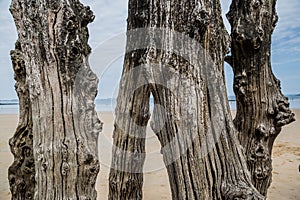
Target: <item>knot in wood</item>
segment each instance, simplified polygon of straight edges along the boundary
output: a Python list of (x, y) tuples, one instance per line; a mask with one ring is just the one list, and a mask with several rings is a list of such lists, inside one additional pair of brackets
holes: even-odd
[(81, 10), (80, 11), (81, 21), (81, 25), (82, 27), (86, 27), (89, 23), (93, 22), (95, 18), (95, 16), (89, 6), (82, 6)]
[(247, 80), (247, 78), (246, 80), (247, 75), (245, 71), (244, 71), (240, 73), (235, 75), (234, 80), (234, 89), (243, 96), (247, 95), (246, 94)]
[(68, 163), (67, 162), (63, 162), (62, 165), (62, 175), (65, 176), (67, 175), (70, 170), (70, 167)]
[(31, 147), (26, 145), (27, 146), (22, 147), (22, 155), (25, 157), (31, 157), (33, 155), (33, 151), (32, 151)]
[(268, 132), (266, 126), (263, 124), (259, 124), (261, 125), (258, 125), (255, 132), (257, 137), (260, 138), (267, 137), (268, 136)]
[(260, 0), (257, 0), (253, 1), (253, 7), (254, 9), (258, 9), (262, 4), (262, 1)]
[(289, 106), (288, 98), (287, 98), (283, 96), (281, 98), (277, 99), (277, 105), (275, 105), (275, 109), (276, 113), (275, 122), (277, 126), (277, 127), (281, 127), (290, 123), (294, 121), (295, 121), (295, 116), (290, 109)]
[(145, 10), (139, 10), (141, 11), (137, 11), (134, 15), (134, 17), (137, 23), (140, 24), (144, 22), (147, 18), (147, 11)]
[(25, 166), (29, 168), (31, 169), (29, 170), (34, 170), (34, 158), (32, 157), (28, 157), (30, 158), (26, 158), (24, 163), (24, 167)]
[(221, 192), (222, 190), (222, 196), (227, 200), (237, 200), (246, 199), (244, 200), (253, 199), (262, 200), (264, 199), (259, 193), (255, 191), (251, 188), (244, 182), (243, 181), (239, 181), (236, 185), (224, 182), (222, 185)]
[(63, 144), (62, 151), (62, 157), (63, 161), (67, 161), (69, 157), (69, 155), (68, 148), (64, 145)]
[(208, 26), (210, 21), (210, 17), (208, 12), (205, 10), (198, 7), (196, 7), (193, 12), (193, 15), (195, 19), (196, 25), (198, 22), (198, 25)]
[(258, 158), (264, 158), (268, 155), (265, 154), (267, 154), (265, 148), (262, 144), (260, 144), (256, 146), (255, 151), (255, 156)]
[(94, 159), (93, 155), (91, 154), (87, 154), (85, 159), (84, 164), (91, 164)]
[(45, 171), (47, 170), (48, 166), (49, 165), (47, 161), (46, 161), (42, 163), (42, 170)]
[(242, 45), (248, 48), (244, 48), (244, 50), (250, 50), (252, 49), (257, 50), (261, 48), (262, 43), (264, 40), (264, 36), (265, 34), (263, 28), (260, 26), (254, 29), (249, 29), (248, 27), (250, 22), (247, 22), (246, 18), (245, 20), (240, 20), (240, 22), (241, 24), (234, 29), (232, 33), (233, 40), (237, 43), (241, 44)]
[(72, 40), (71, 41), (69, 45), (68, 52), (68, 56), (70, 60), (76, 60), (74, 59), (78, 58), (79, 54), (83, 53), (82, 52), (82, 48), (83, 49), (81, 41), (80, 42), (79, 38)]
[(50, 9), (51, 10), (55, 12), (58, 12), (60, 10), (61, 6), (60, 1), (54, 0), (50, 0), (45, 2), (48, 2), (48, 6)]
[(99, 170), (99, 165), (95, 164), (94, 164), (90, 166), (89, 169), (90, 174), (96, 174), (94, 175), (98, 174)]
[(73, 16), (69, 17), (69, 18), (67, 22), (66, 27), (68, 31), (72, 32), (78, 29), (78, 21), (76, 16)]

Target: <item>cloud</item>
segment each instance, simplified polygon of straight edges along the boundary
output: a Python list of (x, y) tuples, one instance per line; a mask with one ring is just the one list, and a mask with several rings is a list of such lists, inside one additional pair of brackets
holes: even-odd
[(98, 1), (92, 0), (85, 0), (81, 1), (86, 5), (89, 5), (93, 11), (96, 18), (94, 22), (89, 25), (90, 35), (90, 45), (95, 48), (100, 43), (117, 34), (121, 32), (125, 32), (126, 30), (127, 7), (127, 1), (121, 0), (117, 0), (113, 1), (105, 0)]
[[(299, 89), (295, 90), (295, 84), (299, 86), (300, 80), (300, 76), (294, 74), (300, 74), (299, 60), (300, 54), (300, 14), (299, 10), (300, 6), (300, 0), (291, 0), (285, 1), (281, 0), (277, 2), (277, 6), (276, 6), (279, 19), (278, 23), (272, 37), (272, 63), (273, 69), (278, 78), (282, 79), (283, 91), (285, 93), (299, 93)], [(230, 31), (230, 26), (228, 22), (224, 15), (228, 12), (231, 0), (221, 0), (223, 13), (222, 13), (226, 28)]]
[(273, 49), (275, 54), (289, 53), (297, 51), (299, 55), (300, 51), (300, 13), (299, 15), (300, 1), (298, 0), (290, 0), (288, 1), (277, 1), (277, 10), (279, 17), (279, 21), (277, 26), (274, 32), (273, 39)]
[[(291, 74), (300, 74), (300, 70), (297, 60), (300, 56), (300, 11), (299, 13), (300, 4), (300, 0), (289, 0), (287, 1), (281, 0), (277, 2), (277, 9), (279, 17), (279, 21), (273, 36), (272, 53), (272, 59), (274, 62), (274, 69), (280, 78), (285, 77), (285, 92), (294, 85), (296, 80), (294, 79), (290, 81), (287, 77), (291, 76)], [(128, 0), (117, 0), (113, 1), (109, 0), (82, 0), (83, 3), (90, 6), (96, 16), (95, 21), (89, 25), (90, 37), (89, 42), (93, 49), (95, 50), (97, 46), (113, 36), (126, 31), (127, 8)], [(10, 1), (0, 1), (0, 33), (2, 41), (0, 47), (0, 67), (1, 71), (0, 76), (1, 83), (0, 88), (1, 93), (0, 98), (6, 98), (10, 99), (16, 97), (14, 90), (13, 72), (12, 69), (9, 56), (9, 51), (14, 48), (14, 44), (16, 39), (16, 30), (11, 16), (8, 10)], [(115, 76), (111, 70), (111, 76), (107, 76), (107, 82), (102, 84), (101, 91), (108, 90), (110, 82), (118, 82), (118, 78), (122, 67), (122, 59), (120, 58), (118, 62), (114, 63), (114, 70), (118, 71)], [(230, 30), (230, 26), (225, 16), (229, 9), (232, 0), (221, 0), (222, 12), (224, 22), (227, 30)]]
[(1, 23), (0, 30), (1, 39), (0, 52), (0, 78), (1, 82), (0, 87), (1, 94), (0, 95), (0, 99), (13, 99), (17, 98), (17, 96), (14, 90), (14, 77), (9, 54), (10, 50), (14, 48), (14, 44), (17, 38), (16, 29), (11, 15), (9, 11), (9, 7), (10, 1), (0, 1), (0, 25)]

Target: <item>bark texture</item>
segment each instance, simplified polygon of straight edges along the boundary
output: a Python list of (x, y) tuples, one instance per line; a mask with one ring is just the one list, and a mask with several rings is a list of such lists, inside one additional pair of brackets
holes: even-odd
[(230, 11), (227, 15), (232, 27), (232, 56), (228, 57), (228, 62), (232, 65), (234, 73), (234, 89), (237, 100), (237, 114), (234, 122), (239, 133), (239, 138), (246, 154), (248, 168), (251, 173), (253, 183), (259, 192), (265, 196), (267, 195), (267, 190), (270, 185), (272, 176), (272, 163), (271, 156), (273, 144), (275, 139), (281, 131), (281, 127), (294, 121), (294, 115), (289, 108), (289, 103), (287, 98), (281, 93), (280, 82), (272, 72), (270, 60), (271, 38), (274, 29), (278, 19), (275, 8), (276, 0), (233, 0)]
[[(143, 173), (143, 167), (145, 159), (145, 146), (146, 128), (150, 115), (149, 105), (150, 97), (150, 88), (148, 84), (139, 84), (141, 83), (145, 83), (146, 75), (141, 74), (139, 70), (134, 70), (142, 64), (141, 59), (145, 53), (145, 49), (136, 49), (133, 47), (143, 43), (145, 35), (143, 31), (140, 33), (127, 35), (127, 46), (123, 70), (115, 112), (115, 119), (113, 137), (114, 140), (113, 145), (112, 161), (109, 179), (109, 195), (108, 199), (142, 199)], [(128, 21), (128, 30), (136, 28), (132, 21)]]
[(12, 152), (14, 156), (14, 160), (13, 164), (9, 168), (8, 173), (8, 177), (11, 191), (12, 195), (12, 199), (33, 199), (33, 196), (35, 184), (35, 172), (33, 152), (33, 143), (32, 122), (32, 118), (30, 101), (28, 88), (26, 82), (26, 70), (22, 50), (19, 42), (17, 41), (15, 46), (15, 50), (11, 51), (11, 58), (16, 80), (15, 88), (19, 98), (19, 123), (15, 133), (13, 137), (9, 140), (9, 144)]
[[(140, 139), (145, 133), (145, 127), (149, 118), (148, 103), (150, 92), (153, 94), (155, 103), (160, 106), (154, 108), (151, 126), (161, 143), (163, 157), (168, 173), (173, 199), (263, 199), (252, 184), (250, 174), (247, 169), (245, 156), (242, 152), (230, 113), (224, 81), (223, 63), (227, 48), (228, 38), (221, 17), (220, 5), (218, 0), (173, 1), (151, 0), (144, 1), (130, 0), (129, 4), (127, 46), (123, 72), (117, 104), (112, 167), (110, 175), (109, 199), (142, 199), (142, 169), (144, 161), (144, 154), (138, 154), (144, 151), (144, 140)], [(143, 65), (142, 70), (133, 73), (132, 78), (126, 78), (129, 70), (136, 69)], [(139, 28), (149, 28), (143, 31), (131, 35), (130, 31)], [(119, 117), (125, 114), (129, 114), (122, 118), (122, 131), (120, 131)], [(135, 120), (143, 128), (131, 128)], [(133, 168), (139, 169), (127, 172)], [(140, 88), (135, 90), (131, 88)]]
[[(15, 169), (14, 164), (10, 169), (10, 182), (14, 199), (25, 199), (17, 190), (26, 190), (27, 199), (96, 199), (95, 183), (99, 168), (97, 141), (98, 135), (103, 125), (98, 119), (94, 104), (94, 99), (96, 95), (98, 79), (89, 67), (87, 58), (91, 50), (88, 44), (88, 32), (87, 25), (94, 20), (94, 16), (89, 7), (84, 6), (77, 0), (45, 1), (47, 0), (36, 1), (12, 0), (10, 10), (14, 18), (18, 33), (18, 46), (12, 54), (12, 58), (16, 73), (17, 87), (26, 92), (19, 92), (20, 104), (20, 124), (14, 137), (10, 142), (16, 159), (20, 161), (24, 166), (28, 165), (30, 170)], [(26, 144), (19, 144), (19, 140), (24, 140)], [(24, 181), (19, 183), (23, 176)], [(35, 181), (33, 176), (35, 168)]]

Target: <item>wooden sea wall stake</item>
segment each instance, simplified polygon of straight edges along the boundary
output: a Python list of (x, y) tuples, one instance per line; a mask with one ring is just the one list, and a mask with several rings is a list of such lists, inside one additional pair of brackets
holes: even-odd
[(276, 4), (276, 0), (247, 0), (241, 1), (237, 0), (233, 0), (227, 17), (231, 25), (231, 56), (227, 58), (233, 69), (234, 73), (234, 91), (236, 95), (237, 105), (237, 113), (234, 122), (236, 127), (239, 132), (239, 139), (244, 149), (246, 156), (248, 169), (250, 170), (252, 180), (254, 185), (261, 194), (266, 195), (272, 179), (272, 159), (271, 159), (273, 143), (280, 132), (283, 126), (295, 121), (294, 115), (290, 109), (288, 99), (281, 93), (280, 81), (276, 78), (272, 72), (271, 63), (271, 37), (277, 22), (278, 18), (275, 8)]
[(102, 129), (102, 124), (98, 118), (95, 108), (94, 101), (97, 91), (98, 78), (91, 70), (88, 63), (88, 56), (92, 50), (88, 44), (88, 24), (93, 21), (95, 17), (89, 7), (82, 4), (77, 0), (61, 0), (57, 1), (51, 0), (30, 1), (18, 0), (13, 0), (10, 7), (18, 32), (18, 41), (15, 49), (11, 54), (15, 72), (16, 86), (20, 101), (20, 122), (15, 135), (10, 141), (11, 149), (16, 159), (9, 170), (9, 179), (13, 199), (96, 199), (97, 195), (95, 188), (96, 177), (99, 171), (99, 164), (97, 143), (98, 135)]

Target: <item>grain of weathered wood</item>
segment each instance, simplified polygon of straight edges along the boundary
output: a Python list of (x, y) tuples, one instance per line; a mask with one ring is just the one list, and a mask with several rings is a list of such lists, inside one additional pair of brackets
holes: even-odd
[(280, 82), (272, 72), (270, 60), (271, 54), (271, 37), (278, 19), (275, 8), (276, 4), (276, 0), (247, 0), (241, 1), (237, 0), (233, 0), (230, 10), (227, 16), (231, 24), (232, 52), (232, 56), (227, 58), (232, 66), (234, 73), (234, 89), (237, 101), (237, 114), (234, 121), (239, 134), (239, 138), (246, 154), (248, 168), (252, 176), (253, 183), (260, 193), (266, 196), (268, 187), (270, 186), (272, 177), (272, 161), (271, 157), (273, 142), (281, 131), (281, 127), (294, 121), (294, 115), (289, 108), (289, 103), (287, 98), (281, 93)]
[[(28, 95), (19, 95), (20, 100), (24, 98), (29, 109), (26, 114), (21, 106), (21, 117), (32, 119), (32, 124), (21, 125), (30, 131), (28, 135), (31, 140), (28, 142), (29, 150), (33, 148), (34, 163), (32, 169), (35, 169), (35, 180), (29, 183), (26, 178), (25, 182), (30, 199), (78, 199), (96, 199), (95, 183), (99, 168), (97, 141), (102, 125), (98, 118), (95, 110), (94, 99), (96, 95), (98, 79), (88, 65), (87, 57), (91, 50), (88, 44), (88, 32), (87, 25), (94, 20), (94, 16), (90, 8), (81, 4), (78, 0), (60, 1), (36, 1), (12, 0), (10, 10), (14, 18), (18, 33), (18, 40), (20, 47), (15, 52), (19, 51), (23, 61), (22, 68), (25, 72), (20, 75), (16, 73), (17, 79), (22, 79), (23, 88), (28, 88)], [(23, 199), (24, 196), (20, 197), (13, 191), (12, 199)], [(13, 189), (18, 183), (14, 183), (10, 177), (10, 182)]]
[[(263, 199), (252, 184), (250, 175), (246, 165), (246, 160), (239, 142), (230, 113), (224, 81), (223, 62), (227, 50), (228, 37), (222, 21), (219, 0), (171, 1), (151, 0), (145, 1), (129, 0), (127, 47), (116, 112), (117, 118), (114, 133), (114, 143), (112, 167), (110, 177), (109, 199), (142, 199), (142, 171), (144, 156), (136, 157), (135, 163), (130, 160), (135, 151), (144, 153), (144, 141), (137, 138), (145, 134), (144, 130), (131, 128), (136, 119), (144, 127), (149, 119), (148, 100), (150, 94), (149, 89), (153, 95), (155, 101), (162, 109), (154, 108), (151, 126), (161, 142), (163, 158), (167, 168), (173, 199)], [(141, 79), (147, 79), (149, 83), (137, 90), (138, 95), (126, 91), (134, 85), (138, 85)], [(138, 68), (144, 66), (143, 70), (134, 78), (126, 79), (124, 75), (130, 70)], [(122, 118), (123, 131), (119, 130), (118, 117), (126, 113), (130, 113), (130, 117)], [(143, 28), (147, 30), (140, 34), (131, 35), (130, 31), (138, 28)], [(181, 33), (191, 39), (182, 40), (175, 37), (176, 33)], [(139, 171), (129, 173), (123, 170), (138, 166)], [(132, 46), (144, 46), (141, 50), (132, 50)], [(130, 153), (123, 155), (120, 150)], [(138, 43), (147, 43), (147, 47)], [(157, 28), (163, 30), (157, 32)], [(138, 106), (141, 110), (135, 110)], [(196, 41), (197, 46), (192, 41)]]
[[(274, 1), (261, 0), (233, 1), (228, 17), (232, 26), (232, 56), (226, 59), (234, 68), (238, 111), (234, 124), (231, 118), (224, 83), (223, 61), (227, 51), (228, 37), (222, 22), (219, 0), (172, 1), (150, 0), (145, 1), (129, 0), (127, 48), (116, 111), (113, 156), (109, 181), (109, 199), (142, 199), (143, 167), (145, 156), (145, 140), (146, 126), (150, 117), (149, 104), (150, 93), (154, 95), (155, 104), (160, 105), (154, 108), (151, 126), (161, 143), (162, 147), (161, 151), (168, 173), (173, 199), (264, 199), (271, 180), (271, 153), (273, 142), (283, 126), (293, 121), (294, 116), (288, 107), (288, 100), (281, 94), (279, 82), (272, 73), (270, 63), (270, 52), (271, 36), (277, 20)], [(16, 88), (20, 101), (20, 121), (14, 137), (10, 141), (11, 150), (16, 159), (9, 169), (9, 178), (13, 199), (96, 199), (95, 183), (99, 168), (99, 162), (97, 156), (97, 138), (102, 126), (96, 114), (93, 101), (97, 92), (97, 79), (88, 66), (87, 58), (91, 48), (87, 45), (88, 35), (87, 24), (94, 20), (93, 12), (78, 1), (33, 1), (13, 0), (11, 9), (18, 31), (18, 40), (15, 50), (11, 52), (16, 82)], [(129, 32), (138, 28), (145, 29), (134, 34)], [(181, 33), (190, 39), (178, 37)], [(240, 146), (238, 138), (244, 147)]]
[(13, 164), (9, 167), (8, 174), (9, 183), (12, 196), (12, 199), (33, 199), (33, 196), (35, 184), (35, 172), (33, 152), (33, 144), (32, 121), (31, 105), (30, 102), (29, 93), (26, 81), (26, 71), (23, 54), (21, 47), (19, 42), (17, 41), (15, 46), (15, 50), (11, 51), (11, 58), (14, 71), (15, 74), (14, 77), (16, 81), (15, 88), (19, 98), (19, 123), (15, 133), (13, 137), (9, 140), (9, 144), (12, 152), (14, 156), (14, 160)]

